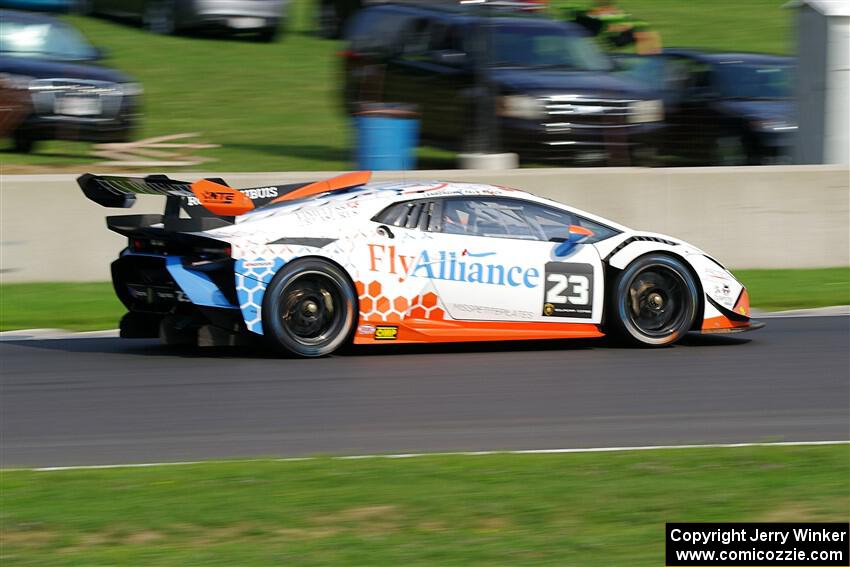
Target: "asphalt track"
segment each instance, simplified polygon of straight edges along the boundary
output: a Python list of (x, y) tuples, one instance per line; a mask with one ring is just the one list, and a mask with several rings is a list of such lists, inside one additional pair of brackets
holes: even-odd
[(0, 462), (4, 467), (156, 462), (240, 457), (588, 447), (850, 439), (850, 317), (774, 318), (762, 331), (736, 337), (691, 337), (675, 348), (652, 350), (617, 348), (603, 341), (412, 347), (375, 347), (320, 360), (278, 359), (253, 350), (173, 349), (148, 341), (105, 338), (1, 342), (0, 349)]

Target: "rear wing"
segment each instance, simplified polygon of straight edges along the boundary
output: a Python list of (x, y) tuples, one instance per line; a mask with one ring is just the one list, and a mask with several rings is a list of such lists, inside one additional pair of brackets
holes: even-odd
[(136, 200), (136, 195), (157, 195), (167, 197), (163, 215), (127, 215), (116, 217), (108, 217), (108, 227), (124, 235), (161, 222), (165, 231), (191, 232), (207, 230), (234, 223), (235, 217), (265, 205), (301, 199), (327, 192), (352, 188), (367, 183), (371, 176), (370, 172), (357, 172), (342, 175), (323, 181), (238, 189), (230, 188), (222, 179), (204, 179), (193, 182), (175, 180), (163, 175), (150, 175), (142, 178), (104, 175), (84, 174), (76, 180), (86, 197), (104, 207), (119, 208), (131, 208)]

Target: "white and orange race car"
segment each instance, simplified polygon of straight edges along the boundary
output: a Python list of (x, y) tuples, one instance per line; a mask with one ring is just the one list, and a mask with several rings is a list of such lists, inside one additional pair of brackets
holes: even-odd
[(354, 173), (315, 183), (271, 186), (237, 190), (214, 178), (190, 183), (155, 175), (142, 178), (84, 175), (78, 181), (87, 197), (104, 206), (128, 207), (139, 193), (167, 196), (164, 215), (118, 215), (106, 219), (110, 229), (128, 237), (128, 245), (111, 267), (116, 292), (128, 311), (119, 325), (123, 337), (159, 337), (167, 343), (234, 344), (247, 337), (263, 335), (274, 348), (305, 357), (328, 355), (347, 343), (423, 343), (602, 337), (610, 332), (640, 346), (672, 345), (690, 331), (717, 333), (745, 331), (762, 325), (750, 320), (748, 291), (717, 261), (683, 241), (660, 234), (638, 232), (602, 218), (525, 192), (492, 185), (433, 181), (369, 182), (370, 173)]

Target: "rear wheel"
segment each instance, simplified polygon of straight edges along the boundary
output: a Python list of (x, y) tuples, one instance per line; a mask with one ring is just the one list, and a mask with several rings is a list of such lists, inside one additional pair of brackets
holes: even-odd
[(331, 354), (346, 343), (352, 335), (355, 323), (356, 295), (346, 274), (338, 267), (324, 260), (316, 258), (296, 261), (284, 267), (274, 278), (266, 291), (263, 302), (263, 321), (264, 331), (275, 347), (292, 354), (305, 357), (316, 357)]
[(336, 4), (333, 0), (326, 0), (321, 2), (318, 11), (318, 33), (320, 37), (327, 39), (335, 39), (340, 37), (342, 28), (342, 22)]
[(18, 153), (26, 153), (24, 154), (32, 153), (36, 144), (36, 138), (28, 131), (23, 128), (20, 128), (14, 132), (12, 136), (14, 151)]
[(630, 343), (645, 346), (664, 346), (674, 344), (689, 331), (695, 319), (699, 302), (699, 289), (693, 276), (683, 262), (674, 257), (661, 254), (651, 254), (637, 259), (618, 275), (615, 281), (610, 312), (609, 323), (615, 333)]
[(149, 32), (162, 35), (168, 35), (176, 33), (176, 8), (173, 0), (149, 0), (145, 6), (143, 20), (144, 26)]

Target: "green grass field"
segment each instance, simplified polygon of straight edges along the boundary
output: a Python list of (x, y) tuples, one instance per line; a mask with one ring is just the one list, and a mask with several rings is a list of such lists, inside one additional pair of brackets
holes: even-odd
[(3, 471), (0, 480), (0, 529), (3, 539), (0, 563), (12, 566), (134, 566), (409, 565), (469, 566), (476, 565), (621, 565), (654, 567), (663, 564), (665, 521), (849, 521), (850, 450), (845, 446), (657, 450), (638, 452), (532, 455), (444, 456), (389, 459), (231, 462), (165, 467), (43, 472)]
[[(222, 148), (198, 151), (198, 155), (217, 159), (213, 164), (189, 168), (223, 171), (277, 171), (338, 170), (351, 168), (351, 127), (341, 108), (338, 85), (340, 63), (336, 54), (342, 47), (342, 42), (321, 40), (312, 35), (313, 11), (309, 0), (295, 0), (288, 32), (275, 44), (193, 37), (162, 37), (149, 34), (136, 27), (98, 19), (66, 16), (96, 44), (112, 54), (106, 63), (129, 73), (145, 85), (144, 120), (138, 138), (192, 132), (202, 134), (198, 141), (220, 144)], [(666, 45), (789, 53), (790, 10), (781, 9), (784, 0), (686, 2), (679, 0), (623, 0), (621, 5), (651, 23), (662, 33)], [(8, 152), (0, 154), (1, 172), (13, 173), (91, 169), (88, 143), (51, 142), (43, 144), (33, 156)], [(419, 149), (421, 169), (454, 167), (453, 154), (433, 149)]]
[[(35, 284), (7, 284), (0, 286), (0, 330), (39, 328), (60, 328), (80, 331), (115, 328), (124, 310), (115, 295), (110, 283), (39, 283)], [(850, 305), (850, 267), (806, 270), (739, 270), (734, 272), (748, 288), (753, 306), (765, 310), (780, 310), (838, 305)]]

